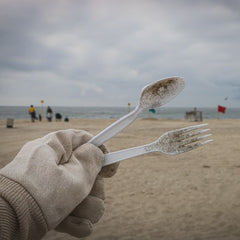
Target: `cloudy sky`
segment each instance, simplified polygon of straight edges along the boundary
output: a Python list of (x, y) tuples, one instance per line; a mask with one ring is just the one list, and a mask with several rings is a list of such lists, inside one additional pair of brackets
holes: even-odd
[[(0, 105), (39, 105), (42, 98), (48, 106), (126, 106), (129, 101), (135, 106), (141, 90), (145, 85), (160, 79), (171, 76), (183, 76), (186, 82), (186, 86), (182, 93), (173, 100), (166, 106), (213, 107), (219, 104), (223, 104), (229, 107), (240, 107), (240, 0), (204, 0), (198, 1), (182, 0), (68, 0), (0, 0)], [(223, 99), (228, 96), (228, 101)]]

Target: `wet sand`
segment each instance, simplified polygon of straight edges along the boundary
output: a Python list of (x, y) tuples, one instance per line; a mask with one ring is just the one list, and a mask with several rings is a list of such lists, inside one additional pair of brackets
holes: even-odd
[[(203, 121), (209, 123), (214, 142), (193, 151), (174, 156), (170, 156), (159, 153), (153, 153), (130, 159), (122, 162), (116, 175), (109, 179), (105, 179), (106, 194), (105, 213), (101, 220), (95, 226), (93, 234), (85, 239), (87, 240), (126, 239), (137, 239), (146, 240), (150, 239), (179, 240), (240, 240), (240, 120), (210, 120)], [(56, 130), (72, 128), (83, 129), (95, 135), (115, 120), (103, 119), (70, 119), (70, 122), (38, 122), (32, 123), (28, 120), (15, 120), (13, 129), (6, 128), (6, 120), (0, 120), (0, 167), (2, 167), (13, 159), (24, 143)], [(118, 135), (105, 144), (112, 151), (150, 143), (167, 131), (179, 128), (199, 124), (182, 120), (167, 120), (139, 119)], [(76, 240), (77, 238), (51, 231), (45, 236), (44, 240), (64, 239), (69, 240)]]

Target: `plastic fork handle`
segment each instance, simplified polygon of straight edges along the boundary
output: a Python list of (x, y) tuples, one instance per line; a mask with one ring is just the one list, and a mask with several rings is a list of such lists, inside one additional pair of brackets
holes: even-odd
[(114, 152), (108, 153), (104, 155), (104, 162), (103, 166), (106, 166), (111, 164), (114, 163), (130, 158), (145, 154), (150, 152), (157, 151), (155, 150), (150, 148), (148, 147), (152, 144), (147, 144), (149, 145), (144, 145), (132, 148), (127, 149)]
[(124, 116), (109, 126), (92, 138), (89, 142), (97, 146), (99, 146), (101, 145), (113, 137), (129, 125), (136, 119), (138, 115), (142, 110), (140, 107), (136, 107), (133, 111)]

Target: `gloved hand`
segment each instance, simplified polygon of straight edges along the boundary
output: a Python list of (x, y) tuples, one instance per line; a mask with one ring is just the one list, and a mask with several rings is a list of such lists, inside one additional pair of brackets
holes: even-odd
[[(93, 229), (93, 224), (98, 222), (102, 216), (104, 212), (104, 203), (105, 195), (104, 186), (104, 182), (103, 178), (108, 178), (113, 176), (117, 171), (119, 163), (116, 163), (103, 167), (100, 172), (96, 179), (93, 187), (89, 195), (72, 211), (70, 215), (59, 224), (55, 230), (66, 233), (78, 238), (83, 237), (90, 235)], [(100, 148), (104, 154), (109, 152), (105, 145), (101, 145)], [(92, 138), (92, 134), (87, 137), (87, 142)]]
[[(101, 150), (97, 147), (87, 142), (92, 136), (85, 131), (69, 130), (64, 130), (49, 134), (42, 138), (37, 139), (26, 144), (21, 150), (12, 162), (0, 170), (0, 174), (23, 186), (32, 197), (36, 201), (42, 212), (49, 230), (58, 227), (58, 229), (64, 230), (74, 236), (87, 236), (91, 231), (91, 224), (97, 221), (103, 213), (103, 201), (104, 197), (102, 177), (98, 177), (95, 183), (95, 180), (102, 167), (104, 156)], [(116, 171), (117, 165), (110, 165), (109, 168), (103, 168), (102, 173), (103, 176), (112, 176)]]

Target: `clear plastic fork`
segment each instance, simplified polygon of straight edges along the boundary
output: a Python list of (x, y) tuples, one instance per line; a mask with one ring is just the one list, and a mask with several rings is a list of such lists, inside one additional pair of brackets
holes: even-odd
[(199, 125), (192, 126), (170, 131), (162, 135), (155, 141), (149, 144), (127, 149), (109, 153), (105, 155), (104, 163), (103, 166), (118, 162), (126, 159), (138, 156), (144, 154), (152, 152), (161, 152), (170, 155), (174, 155), (190, 151), (206, 144), (214, 140), (210, 140), (200, 141), (211, 136), (211, 134), (200, 135), (211, 130), (207, 129), (197, 130), (208, 125), (209, 124), (201, 124)]

